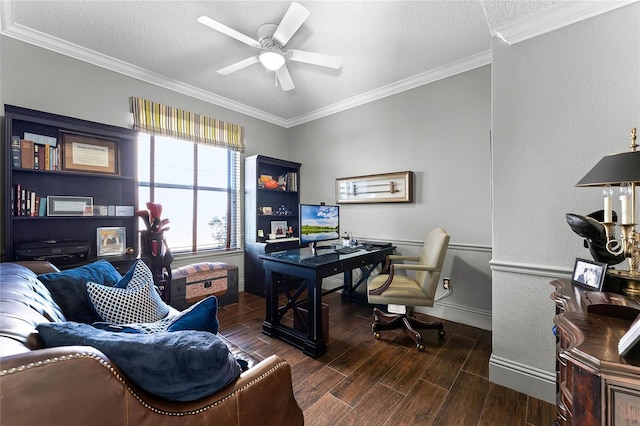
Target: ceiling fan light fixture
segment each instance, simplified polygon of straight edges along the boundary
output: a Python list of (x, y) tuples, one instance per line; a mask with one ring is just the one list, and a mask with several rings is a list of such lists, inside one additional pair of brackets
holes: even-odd
[(277, 70), (282, 67), (285, 63), (285, 57), (277, 52), (271, 51), (265, 51), (259, 54), (259, 59), (262, 64), (269, 70), (273, 71)]

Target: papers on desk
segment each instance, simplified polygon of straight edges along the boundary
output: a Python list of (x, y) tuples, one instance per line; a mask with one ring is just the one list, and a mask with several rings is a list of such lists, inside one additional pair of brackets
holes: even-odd
[(623, 336), (620, 340), (618, 344), (618, 351), (621, 356), (625, 356), (640, 340), (640, 314), (633, 323), (630, 328)]

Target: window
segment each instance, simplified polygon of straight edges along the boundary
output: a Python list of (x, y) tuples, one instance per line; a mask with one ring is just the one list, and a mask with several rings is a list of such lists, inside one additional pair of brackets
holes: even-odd
[(168, 246), (174, 254), (183, 253), (197, 253), (207, 250), (227, 250), (240, 248), (240, 220), (239, 187), (240, 153), (234, 150), (156, 135), (139, 134), (138, 147), (139, 209), (147, 211), (146, 202), (151, 201), (161, 204), (163, 208), (161, 218), (169, 220), (169, 230), (165, 235)]

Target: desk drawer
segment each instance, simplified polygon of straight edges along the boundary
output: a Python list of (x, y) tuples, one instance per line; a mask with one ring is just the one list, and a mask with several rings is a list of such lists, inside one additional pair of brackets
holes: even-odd
[(344, 272), (345, 270), (345, 264), (344, 262), (340, 262), (335, 264), (320, 267), (319, 271), (322, 276), (329, 276)]
[(370, 258), (366, 259), (360, 258), (345, 259), (343, 263), (343, 269), (354, 269), (367, 266), (379, 262), (384, 261), (385, 257), (381, 255), (374, 258)]

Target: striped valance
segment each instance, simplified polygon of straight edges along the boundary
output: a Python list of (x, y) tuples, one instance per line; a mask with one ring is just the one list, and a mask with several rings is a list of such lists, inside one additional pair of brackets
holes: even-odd
[(208, 117), (164, 105), (140, 98), (131, 97), (131, 108), (134, 120), (133, 128), (148, 133), (188, 140), (198, 143), (213, 145), (237, 151), (244, 152), (243, 127), (239, 125), (228, 123)]

